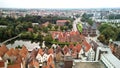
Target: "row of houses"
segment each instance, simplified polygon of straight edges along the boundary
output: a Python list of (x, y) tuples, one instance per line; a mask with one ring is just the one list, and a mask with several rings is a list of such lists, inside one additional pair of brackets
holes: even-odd
[[(64, 26), (70, 23), (70, 20), (56, 20), (56, 25), (59, 26)], [(51, 23), (48, 21), (44, 23), (43, 22), (42, 26), (46, 26), (45, 27), (49, 25)], [(39, 23), (32, 23), (33, 28), (35, 25), (39, 25)]]
[(51, 47), (51, 48), (46, 47), (43, 42), (43, 45), (40, 47), (35, 47), (32, 51), (28, 51), (28, 49), (23, 45), (21, 49), (17, 49), (13, 48), (8, 49), (5, 45), (1, 45), (0, 50), (0, 67), (13, 68), (16, 66), (16, 68), (40, 68), (38, 67), (45, 68), (54, 68), (56, 67), (55, 62), (64, 61), (65, 59), (65, 57), (72, 57), (72, 59), (80, 59), (84, 61), (94, 61), (95, 54), (94, 50), (93, 50), (91, 45), (85, 40), (81, 43), (77, 43), (76, 45), (71, 44), (67, 46), (66, 44), (64, 47), (61, 47), (58, 45), (53, 44)]
[(81, 39), (84, 39), (83, 35), (81, 34), (77, 31), (73, 31), (63, 32), (59, 31), (55, 31), (51, 33), (52, 37), (54, 40), (58, 40), (60, 42), (79, 42), (83, 40)]
[(28, 51), (25, 46), (21, 47), (23, 48), (19, 50), (20, 49), (15, 49), (13, 48), (9, 49), (5, 46), (7, 45), (1, 45), (0, 50), (0, 57), (2, 58), (0, 64), (1, 62), (0, 67), (7, 68), (15, 68), (13, 67), (18, 68), (22, 68), (20, 67), (26, 68), (24, 67), (25, 63), (24, 63), (26, 58), (28, 54)]

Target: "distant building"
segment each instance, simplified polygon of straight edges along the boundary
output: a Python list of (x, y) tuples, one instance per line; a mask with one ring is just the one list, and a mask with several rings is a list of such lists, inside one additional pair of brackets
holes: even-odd
[(85, 24), (81, 24), (83, 25), (82, 34), (86, 36), (89, 36), (87, 35), (92, 36), (96, 36), (97, 24), (95, 23), (94, 22), (92, 26), (91, 26), (86, 23), (83, 23)]
[(63, 26), (67, 24), (68, 23), (70, 22), (67, 20), (57, 20), (56, 23), (56, 25), (61, 26)]
[(43, 22), (42, 26), (47, 27), (50, 23), (48, 21), (44, 23)]
[(83, 38), (84, 37), (81, 33), (81, 36), (78, 31), (74, 31), (66, 32), (55, 31), (51, 33), (53, 39), (58, 40), (60, 42), (80, 42)]
[(33, 32), (34, 31), (33, 28), (28, 28), (29, 33), (30, 32)]
[(39, 23), (32, 23), (33, 28), (35, 25), (39, 25)]

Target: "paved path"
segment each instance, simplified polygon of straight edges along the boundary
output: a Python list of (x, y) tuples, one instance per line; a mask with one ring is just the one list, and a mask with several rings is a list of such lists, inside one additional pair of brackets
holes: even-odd
[(82, 13), (79, 18), (75, 18), (77, 19), (73, 21), (73, 29), (71, 30), (76, 31), (78, 30), (76, 26), (78, 23), (79, 21), (82, 25), (81, 18), (84, 13)]
[(0, 44), (1, 45), (7, 43), (7, 42), (19, 37), (21, 34), (18, 34), (18, 35), (7, 40), (6, 40)]

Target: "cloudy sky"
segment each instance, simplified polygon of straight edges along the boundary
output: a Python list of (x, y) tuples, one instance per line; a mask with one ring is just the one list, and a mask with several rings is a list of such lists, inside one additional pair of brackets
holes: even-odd
[(0, 0), (0, 8), (120, 8), (120, 0)]

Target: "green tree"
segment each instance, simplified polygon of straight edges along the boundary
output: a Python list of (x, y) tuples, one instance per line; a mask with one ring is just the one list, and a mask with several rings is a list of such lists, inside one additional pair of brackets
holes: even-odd
[(54, 27), (57, 31), (58, 27), (56, 24)]
[(43, 27), (43, 30), (42, 28), (43, 32), (47, 33), (48, 32), (48, 28), (47, 27)]
[(64, 26), (60, 26), (60, 30), (63, 31), (65, 29)]
[(98, 38), (100, 42), (106, 43), (105, 42), (105, 36), (101, 34)]
[(119, 30), (117, 28), (107, 24), (104, 24), (99, 27), (99, 32), (100, 30), (102, 37), (103, 35), (105, 40), (101, 39), (100, 35), (98, 39), (102, 42), (108, 44), (109, 40), (110, 39), (117, 40), (117, 38), (119, 35)]
[(68, 29), (72, 30), (71, 29), (73, 28), (72, 24), (69, 24), (68, 27)]
[(52, 24), (48, 24), (48, 28), (51, 29), (52, 28)]
[(101, 32), (108, 27), (112, 27), (108, 24), (102, 24), (102, 25), (98, 27), (98, 30)]

